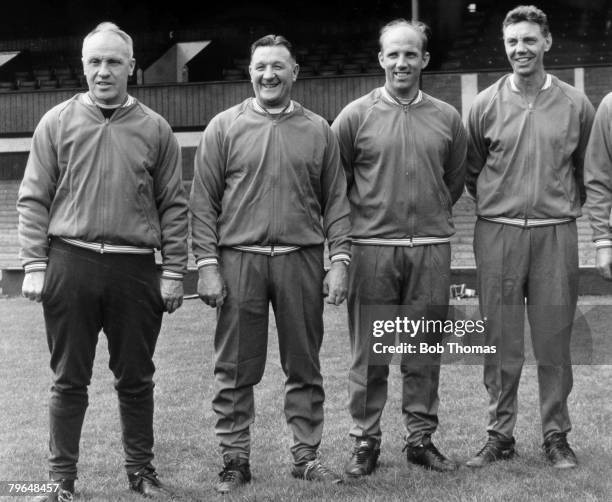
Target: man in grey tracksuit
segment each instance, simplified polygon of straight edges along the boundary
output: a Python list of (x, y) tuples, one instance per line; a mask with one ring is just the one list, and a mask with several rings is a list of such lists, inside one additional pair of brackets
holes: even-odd
[[(466, 135), (458, 112), (450, 105), (419, 90), (419, 76), (428, 59), (426, 25), (400, 20), (388, 24), (381, 31), (379, 61), (386, 74), (385, 85), (354, 101), (344, 108), (332, 125), (339, 139), (351, 207), (353, 256), (350, 269), (348, 303), (352, 361), (349, 377), (349, 409), (354, 424), (349, 433), (355, 440), (352, 456), (345, 468), (347, 475), (355, 477), (369, 474), (375, 469), (382, 435), (380, 419), (387, 397), (388, 362), (375, 359), (372, 343), (372, 312), (366, 312), (374, 306), (396, 307), (407, 306), (413, 319), (447, 316), (450, 275), (450, 237), (454, 232), (451, 208), (463, 191), (466, 147)], [(431, 439), (438, 423), (438, 388), (440, 365), (439, 355), (404, 355), (402, 361), (402, 411), (408, 461), (441, 471), (454, 470), (456, 465), (437, 450)], [(440, 338), (432, 335), (425, 340), (435, 345)]]
[(566, 401), (572, 386), (570, 338), (578, 291), (578, 257), (576, 220), (584, 202), (583, 163), (594, 111), (585, 94), (544, 71), (543, 58), (552, 43), (546, 15), (534, 6), (521, 6), (509, 12), (503, 24), (504, 46), (513, 71), (479, 94), (472, 106), (468, 121), (469, 148), (466, 183), (468, 191), (476, 200), (477, 220), (474, 241), (481, 315), (487, 319), (486, 344), (496, 346), (496, 354), (485, 356), (484, 381), (489, 397), (488, 442), (466, 465), (477, 467), (514, 456), (514, 429), (517, 413), (517, 393), (524, 356), (523, 331), (526, 303), (538, 371), (544, 449), (551, 463), (558, 468), (573, 468), (578, 461), (565, 438), (571, 427)]
[[(255, 96), (217, 115), (206, 128), (196, 154), (194, 180), (191, 197), (193, 248), (199, 272), (198, 293), (206, 303), (219, 309), (215, 340), (215, 392), (213, 407), (217, 415), (216, 431), (225, 463), (216, 491), (226, 493), (250, 481), (250, 427), (255, 418), (253, 389), (264, 373), (267, 351), (269, 303), (273, 306), (278, 332), (281, 363), (285, 376), (285, 416), (293, 434), (293, 476), (303, 479), (341, 481), (316, 457), (322, 436), (324, 394), (319, 358), (323, 332), (323, 298), (326, 294), (328, 303), (341, 304), (346, 294), (347, 267), (350, 259), (349, 208), (337, 141), (326, 121), (291, 99), (291, 89), (299, 70), (290, 44), (284, 37), (269, 35), (253, 43), (250, 70)], [(328, 273), (324, 273), (323, 244), (327, 237), (331, 267)]]

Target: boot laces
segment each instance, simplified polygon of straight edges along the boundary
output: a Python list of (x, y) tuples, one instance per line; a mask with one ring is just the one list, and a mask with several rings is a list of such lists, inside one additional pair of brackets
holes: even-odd
[(567, 457), (572, 455), (573, 453), (565, 437), (560, 435), (554, 437), (550, 442), (549, 449), (553, 454), (557, 454), (563, 457)]
[(367, 441), (362, 441), (358, 443), (360, 444), (356, 444), (353, 449), (353, 455), (355, 458), (357, 464), (362, 464), (366, 463), (370, 455), (371, 448)]
[(494, 436), (490, 435), (489, 436), (486, 443), (476, 455), (477, 457), (486, 456), (491, 456), (495, 457), (498, 450), (504, 450), (506, 449), (505, 445), (500, 444), (500, 440)]
[(227, 482), (231, 483), (235, 480), (238, 474), (237, 466), (232, 463), (228, 463), (230, 464), (225, 465), (223, 469), (219, 474), (221, 482)]
[(307, 479), (314, 475), (318, 474), (324, 477), (335, 477), (335, 473), (325, 465), (317, 458), (310, 461), (306, 464), (304, 472), (304, 478)]

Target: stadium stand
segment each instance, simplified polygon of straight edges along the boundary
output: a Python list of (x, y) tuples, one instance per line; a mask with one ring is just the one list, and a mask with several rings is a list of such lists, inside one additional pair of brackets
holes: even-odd
[(0, 269), (19, 266), (18, 255), (19, 248), (17, 236), (17, 225), (18, 219), (15, 206), (17, 198), (17, 194), (20, 180), (2, 180), (0, 183)]
[[(609, 64), (611, 60), (609, 45), (612, 41), (612, 7), (602, 12), (586, 8), (569, 7), (561, 2), (544, 1), (536, 3), (547, 13), (553, 36), (553, 45), (547, 57), (548, 66), (558, 67)], [(501, 38), (501, 27), (504, 16), (508, 9), (507, 3), (494, 3), (484, 11), (478, 12), (466, 11), (461, 29), (455, 38), (439, 68), (443, 70), (456, 71), (496, 69), (506, 67), (506, 59)]]
[[(209, 47), (188, 63), (189, 82), (149, 85), (133, 76), (130, 92), (166, 117), (176, 131), (201, 131), (215, 113), (236, 103), (252, 93), (248, 75), (248, 43), (268, 31), (284, 33), (295, 42), (300, 71), (295, 98), (331, 122), (345, 104), (382, 83), (382, 72), (376, 56), (378, 48), (377, 33), (379, 27), (391, 18), (407, 14), (388, 2), (379, 2), (367, 8), (357, 2), (343, 19), (337, 14), (344, 8), (341, 4), (296, 12), (292, 25), (279, 13), (275, 21), (263, 20), (248, 10), (250, 17), (240, 24), (227, 17), (199, 25), (196, 21), (179, 29), (155, 29), (145, 32), (132, 32), (140, 75), (175, 43), (206, 40), (212, 41)], [(83, 36), (58, 36), (2, 39), (0, 32), (0, 51), (19, 51), (20, 55), (0, 70), (0, 138), (10, 142), (13, 137), (29, 137), (42, 114), (54, 104), (68, 98), (77, 90), (85, 87), (79, 55)], [(515, 2), (479, 2), (474, 12), (464, 8), (457, 29), (447, 34), (450, 42), (434, 39), (431, 46), (432, 61), (423, 78), (423, 89), (451, 103), (464, 113), (474, 94), (509, 70), (501, 40), (501, 22), (504, 14)], [(560, 2), (544, 1), (538, 3), (549, 13), (554, 43), (546, 64), (561, 78), (584, 89), (596, 106), (609, 89), (612, 77), (612, 0), (599, 10), (562, 6)], [(6, 171), (1, 169), (10, 149), (0, 151), (0, 268), (18, 267), (15, 204), (19, 181), (25, 165), (25, 154)], [(452, 242), (453, 264), (455, 268), (473, 267), (472, 237), (475, 218), (473, 204), (465, 195), (454, 208), (457, 233)], [(579, 219), (580, 266), (593, 266), (594, 256), (587, 219)], [(184, 178), (189, 184), (192, 174), (190, 164), (195, 146), (193, 141), (184, 147)], [(464, 81), (465, 74), (477, 74), (472, 87)], [(433, 14), (425, 9), (424, 16)]]

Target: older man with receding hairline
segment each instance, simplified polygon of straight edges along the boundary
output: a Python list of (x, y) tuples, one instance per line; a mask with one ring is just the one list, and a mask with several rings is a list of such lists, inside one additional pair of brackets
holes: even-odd
[[(28, 299), (42, 301), (53, 375), (50, 404), (49, 476), (59, 484), (59, 490), (44, 496), (42, 500), (73, 500), (81, 431), (88, 402), (87, 389), (91, 379), (96, 346), (100, 329), (106, 334), (119, 405), (126, 470), (130, 488), (148, 497), (167, 496), (153, 466), (153, 356), (164, 310), (171, 313), (181, 305), (183, 290), (182, 281), (187, 265), (187, 200), (182, 186), (180, 149), (167, 121), (129, 95), (126, 87), (135, 65), (131, 38), (112, 23), (102, 23), (83, 39), (83, 67), (89, 90), (59, 104), (46, 113), (36, 129), (18, 200), (21, 259), (26, 272), (22, 292)], [(161, 249), (163, 271), (159, 277), (153, 250)]]
[[(249, 71), (255, 95), (215, 116), (204, 131), (195, 159), (195, 171), (190, 203), (192, 217), (193, 249), (199, 271), (198, 293), (206, 304), (219, 310), (215, 336), (215, 390), (213, 408), (217, 416), (215, 431), (219, 440), (224, 464), (215, 490), (225, 494), (250, 482), (250, 431), (255, 415), (253, 387), (262, 379), (267, 355), (269, 305), (273, 306), (278, 334), (281, 366), (286, 377), (284, 412), (293, 436), (291, 475), (304, 480), (340, 482), (341, 478), (320, 461), (318, 452), (322, 436), (324, 392), (319, 357), (323, 334), (323, 297), (330, 304), (340, 305), (346, 296), (347, 267), (350, 259), (349, 208), (337, 141), (326, 121), (290, 98), (299, 70), (290, 41), (280, 35), (267, 35), (252, 43)], [(329, 242), (330, 269), (326, 274), (323, 265), (324, 240)]]

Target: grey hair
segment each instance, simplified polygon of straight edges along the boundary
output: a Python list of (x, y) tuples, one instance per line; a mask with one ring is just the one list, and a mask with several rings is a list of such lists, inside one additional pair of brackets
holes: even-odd
[(113, 33), (122, 39), (128, 47), (129, 57), (133, 59), (133, 42), (131, 37), (124, 31), (119, 28), (115, 23), (109, 22), (102, 22), (96, 26), (93, 30), (86, 35), (83, 40), (83, 48), (86, 42), (93, 36), (98, 33), (104, 32), (108, 32)]

